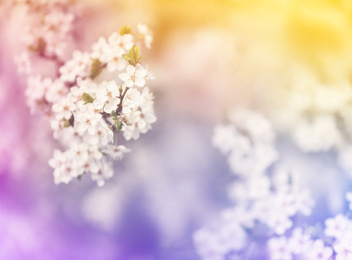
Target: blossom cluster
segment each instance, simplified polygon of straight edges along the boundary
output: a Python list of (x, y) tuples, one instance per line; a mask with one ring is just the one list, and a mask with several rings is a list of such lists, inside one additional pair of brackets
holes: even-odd
[[(145, 46), (149, 48), (153, 39), (150, 29), (145, 25), (138, 25), (138, 34), (134, 34), (130, 26), (123, 26), (119, 32), (112, 33), (108, 38), (100, 37), (89, 52), (74, 50), (71, 57), (65, 60), (62, 49), (74, 19), (73, 13), (64, 13), (56, 10), (69, 10), (61, 7), (61, 3), (56, 1), (48, 1), (40, 4), (39, 12), (45, 11), (40, 24), (30, 23), (25, 43), (28, 48), (17, 60), (20, 70), (28, 74), (27, 87), (25, 93), (32, 112), (40, 110), (45, 113), (49, 120), (54, 136), (66, 150), (54, 150), (54, 156), (48, 163), (54, 170), (55, 183), (68, 183), (74, 178), (79, 178), (86, 173), (91, 173), (92, 178), (100, 186), (104, 184), (105, 180), (113, 175), (113, 160), (121, 158), (131, 150), (120, 144), (118, 135), (121, 133), (125, 140), (138, 139), (140, 135), (151, 129), (151, 124), (156, 121), (153, 104), (154, 96), (146, 85), (148, 81), (155, 78), (148, 66), (141, 63), (140, 49), (137, 45), (140, 40), (144, 41)], [(56, 66), (55, 76), (49, 77), (44, 75), (31, 72), (32, 60), (29, 54), (54, 62)]]
[(33, 59), (39, 58), (51, 60), (55, 60), (61, 65), (67, 57), (72, 39), (71, 33), (73, 28), (76, 15), (76, 6), (73, 0), (70, 5), (65, 1), (52, 0), (34, 1), (26, 1), (14, 0), (12, 4), (15, 7), (22, 9), (24, 20), (20, 36), (20, 39), (27, 48), (15, 57), (18, 65), (18, 70), (28, 74), (33, 73)]
[[(326, 219), (323, 227), (319, 226), (314, 228), (312, 227), (305, 228), (297, 227), (290, 231), (290, 233), (283, 236), (274, 237), (269, 239), (268, 244), (269, 252), (272, 260), (310, 259), (311, 260), (345, 260), (352, 259), (352, 220), (342, 214), (337, 214), (336, 216)], [(347, 193), (346, 197), (351, 203), (351, 193)]]
[(281, 162), (275, 146), (275, 134), (268, 120), (260, 114), (245, 110), (241, 110), (230, 113), (229, 117), (231, 124), (216, 126), (213, 140), (213, 144), (228, 156), (228, 161), (236, 180), (229, 187), (229, 198), (233, 201), (234, 206), (222, 212), (220, 221), (212, 227), (200, 229), (195, 233), (194, 238), (198, 254), (204, 259), (220, 260), (229, 257), (243, 259), (247, 249), (252, 240), (261, 239), (267, 239), (273, 236), (280, 236), (289, 232), (295, 225), (295, 217), (299, 215), (310, 215), (314, 202), (309, 191), (301, 187), (299, 174)]
[(352, 177), (352, 166), (350, 158), (352, 154), (351, 136), (352, 132), (352, 122), (350, 118), (352, 94), (350, 84), (347, 79), (341, 79), (333, 84), (328, 82), (324, 82), (311, 72), (296, 68), (295, 67), (287, 78), (287, 82), (279, 82), (281, 86), (285, 84), (291, 86), (288, 88), (283, 88), (286, 102), (277, 109), (281, 115), (277, 119), (275, 123), (282, 128), (282, 122), (290, 122), (285, 126), (283, 130), (289, 132), (295, 144), (305, 153), (316, 153), (332, 151), (337, 154), (339, 165)]

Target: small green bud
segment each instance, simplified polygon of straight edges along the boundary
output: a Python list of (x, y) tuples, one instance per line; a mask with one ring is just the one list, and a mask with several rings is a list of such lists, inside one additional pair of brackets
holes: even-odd
[(93, 59), (91, 70), (90, 77), (89, 75), (90, 79), (94, 79), (96, 77), (101, 74), (102, 70), (102, 64), (100, 60), (98, 59)]
[(82, 94), (82, 98), (85, 102), (85, 104), (90, 103), (92, 103), (94, 101), (93, 97), (89, 94), (85, 92), (85, 93)]
[(131, 34), (131, 26), (128, 26), (127, 25), (123, 26), (120, 30), (120, 32), (119, 32), (121, 36), (125, 35), (126, 34)]
[(71, 127), (69, 126), (71, 125), (69, 120), (65, 119), (63, 119), (64, 123), (63, 127), (64, 125), (64, 129), (65, 128)]
[(116, 131), (118, 132), (121, 131), (123, 124), (119, 119), (116, 119), (115, 122)]
[(124, 54), (122, 55), (125, 60), (129, 62), (130, 65), (136, 66), (136, 64), (140, 61), (142, 57), (138, 56), (140, 55), (139, 48), (135, 45), (133, 45), (133, 46), (130, 50), (128, 54)]

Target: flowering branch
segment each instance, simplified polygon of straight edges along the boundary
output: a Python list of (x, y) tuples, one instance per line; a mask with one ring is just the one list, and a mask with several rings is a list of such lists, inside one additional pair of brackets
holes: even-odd
[[(71, 13), (55, 15), (46, 12), (43, 21), (43, 32), (57, 32), (61, 35), (53, 34), (49, 36), (38, 34), (32, 39), (28, 41), (28, 50), (23, 55), (22, 63), (29, 67), (28, 52), (36, 52), (39, 57), (50, 60), (57, 64), (56, 78), (43, 77), (39, 74), (35, 76), (27, 70), (28, 78), (28, 84), (26, 92), (28, 103), (32, 111), (42, 110), (47, 113), (55, 138), (62, 143), (68, 144), (66, 152), (55, 150), (54, 156), (49, 162), (50, 166), (54, 168), (55, 183), (68, 183), (74, 178), (80, 178), (84, 174), (90, 172), (93, 180), (97, 181), (99, 186), (103, 185), (106, 179), (113, 175), (113, 171), (111, 159), (120, 159), (130, 150), (122, 145), (118, 145), (118, 135), (120, 131), (126, 140), (138, 139), (141, 133), (146, 133), (156, 120), (153, 105), (153, 96), (146, 85), (147, 80), (155, 78), (147, 66), (142, 66), (139, 47), (135, 44), (134, 36), (130, 26), (123, 26), (119, 33), (113, 33), (108, 39), (101, 37), (93, 44), (91, 53), (75, 50), (72, 54), (72, 58), (62, 62), (63, 55), (55, 46), (61, 42), (56, 39), (64, 40), (70, 30), (74, 17)], [(148, 48), (151, 42), (150, 33), (146, 26), (139, 26), (139, 31), (144, 34), (135, 37), (144, 39)], [(50, 10), (55, 14), (59, 11), (53, 8), (42, 8), (37, 10)], [(105, 77), (115, 79), (107, 81)]]

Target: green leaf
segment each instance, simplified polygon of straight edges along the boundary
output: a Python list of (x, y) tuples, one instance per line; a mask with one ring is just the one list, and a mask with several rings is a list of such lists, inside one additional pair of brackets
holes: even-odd
[(121, 36), (125, 35), (126, 34), (131, 34), (131, 26), (128, 26), (127, 25), (123, 26), (120, 30), (120, 32), (119, 32)]
[(129, 62), (130, 65), (136, 66), (136, 64), (140, 61), (142, 57), (139, 56), (140, 54), (139, 48), (135, 45), (133, 45), (133, 46), (130, 50), (128, 54), (124, 54), (122, 55), (125, 60)]
[(63, 127), (64, 125), (64, 129), (65, 128), (71, 127), (69, 126), (71, 125), (69, 120), (65, 119), (63, 119), (64, 123)]
[(98, 59), (93, 59), (91, 70), (90, 77), (89, 75), (90, 79), (93, 79), (99, 75), (102, 71), (102, 64), (100, 60)]
[(136, 45), (133, 45), (133, 46), (130, 50), (129, 54), (132, 58), (133, 56), (133, 59), (137, 60), (139, 57), (139, 49)]
[(122, 57), (123, 55), (123, 59), (124, 57), (126, 61), (131, 65), (135, 66), (135, 64), (136, 64), (132, 58), (129, 58), (131, 57), (127, 54), (123, 54)]
[(116, 131), (118, 132), (121, 131), (123, 124), (119, 119), (116, 119), (115, 122)]
[(89, 94), (85, 92), (85, 93), (82, 94), (82, 98), (85, 102), (85, 104), (90, 103), (92, 103), (94, 101), (93, 97)]

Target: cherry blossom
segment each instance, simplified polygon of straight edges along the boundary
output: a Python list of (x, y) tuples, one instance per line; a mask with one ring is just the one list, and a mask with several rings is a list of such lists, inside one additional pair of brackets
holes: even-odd
[(339, 214), (333, 218), (329, 218), (325, 220), (325, 224), (326, 226), (324, 230), (324, 234), (329, 237), (338, 238), (340, 238), (343, 234), (346, 229), (351, 225), (351, 223), (346, 217), (341, 214)]
[(272, 260), (290, 260), (292, 259), (292, 255), (290, 250), (289, 249), (288, 242), (286, 238), (285, 237), (282, 237), (278, 238), (273, 238), (268, 241), (268, 246), (270, 254)]
[[(230, 187), (229, 197), (236, 203), (231, 209), (225, 209), (222, 213), (222, 223), (218, 229), (200, 229), (204, 239), (201, 244), (195, 240), (196, 248), (203, 260), (214, 255), (221, 259), (226, 259), (228, 255), (235, 253), (240, 259), (245, 257), (248, 244), (266, 235), (268, 249), (271, 259), (281, 260), (285, 259), (292, 260), (294, 254), (302, 254), (306, 252), (304, 248), (310, 246), (310, 237), (303, 234), (303, 230), (299, 231), (295, 225), (294, 217), (299, 213), (310, 215), (314, 202), (309, 192), (298, 185), (298, 178), (291, 178), (296, 173), (288, 168), (281, 162), (275, 147), (275, 135), (268, 120), (263, 116), (255, 112), (243, 110), (231, 111), (229, 115), (231, 123), (227, 125), (216, 125), (212, 141), (215, 147), (228, 156), (228, 163), (233, 174), (239, 177)], [(212, 240), (219, 238), (219, 232), (224, 229), (230, 229), (234, 226), (238, 227), (237, 233), (245, 232), (247, 236), (239, 246), (234, 238), (227, 242), (222, 242), (223, 245), (232, 245), (224, 248), (209, 247), (216, 243)], [(264, 234), (257, 234), (258, 230), (263, 230)], [(300, 247), (301, 251), (297, 248), (301, 244), (305, 244)], [(288, 236), (292, 232), (292, 239)]]
[(116, 48), (120, 49), (121, 53), (120, 51), (121, 56), (124, 51), (129, 51), (132, 47), (134, 43), (133, 35), (131, 34), (127, 34), (121, 35), (115, 32), (115, 33), (112, 34), (108, 39), (109, 44), (112, 46), (113, 50), (117, 51), (116, 50)]
[[(104, 185), (106, 179), (111, 178), (114, 173), (112, 160), (120, 160), (131, 150), (119, 143), (118, 135), (124, 136), (127, 141), (131, 139), (138, 139), (140, 135), (150, 130), (152, 125), (156, 120), (153, 104), (154, 96), (146, 85), (147, 81), (155, 78), (148, 66), (142, 66), (140, 52), (135, 39), (145, 39), (149, 47), (151, 40), (151, 33), (145, 26), (137, 28), (143, 35), (133, 34), (130, 26), (123, 26), (119, 33), (115, 32), (108, 37), (99, 37), (97, 41), (93, 43), (91, 52), (84, 52), (80, 50), (73, 50), (71, 55), (67, 55), (66, 43), (69, 42), (70, 32), (76, 18), (73, 9), (66, 7), (64, 2), (57, 1), (52, 6), (52, 2), (41, 3), (39, 8), (33, 8), (33, 13), (27, 13), (31, 18), (29, 23), (25, 27), (24, 42), (28, 50), (16, 57), (19, 70), (28, 74), (26, 93), (27, 100), (32, 112), (41, 111), (47, 115), (55, 138), (66, 150), (61, 151), (55, 150), (52, 159), (48, 162), (54, 171), (54, 183), (68, 183), (86, 173), (90, 173), (92, 179), (100, 186)], [(39, 59), (50, 61), (55, 65), (50, 77), (32, 72), (32, 64), (36, 61), (31, 58), (31, 52)], [(27, 1), (22, 3), (27, 6)]]
[(318, 239), (314, 241), (312, 247), (310, 247), (310, 249), (306, 254), (307, 257), (312, 260), (330, 260), (333, 253), (333, 251), (331, 247), (327, 246), (324, 245), (323, 241)]
[(147, 75), (147, 71), (139, 64), (138, 63), (136, 67), (135, 67), (131, 65), (128, 65), (126, 71), (126, 73), (123, 73), (119, 74), (120, 79), (122, 79), (125, 83), (123, 84), (127, 87), (134, 87), (132, 86), (144, 87), (145, 85), (145, 78)]
[(304, 234), (303, 230), (300, 228), (295, 228), (292, 233), (291, 237), (289, 239), (289, 248), (291, 252), (297, 255), (306, 253), (309, 248), (310, 248), (311, 242), (310, 236), (306, 234)]
[(143, 24), (139, 24), (137, 28), (138, 28), (139, 33), (144, 41), (145, 45), (147, 48), (151, 48), (151, 46), (153, 39), (152, 33), (148, 27), (148, 26)]

